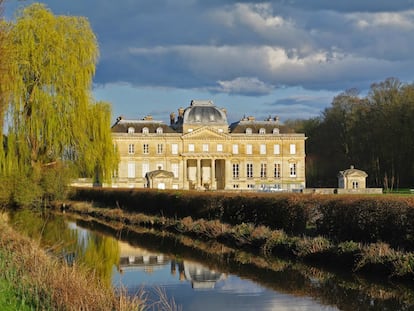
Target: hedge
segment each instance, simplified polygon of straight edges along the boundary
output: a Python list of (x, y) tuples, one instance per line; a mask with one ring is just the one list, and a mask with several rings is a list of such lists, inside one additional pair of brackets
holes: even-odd
[(399, 197), (386, 195), (322, 195), (222, 192), (175, 191), (144, 189), (90, 188), (76, 188), (70, 199), (81, 201), (92, 201), (96, 204), (107, 207), (118, 207), (129, 212), (136, 212), (152, 215), (180, 219), (190, 216), (194, 219), (218, 220), (234, 225), (244, 223), (267, 226), (272, 229), (283, 230), (289, 234), (301, 235), (310, 234), (326, 236), (335, 241), (352, 241), (370, 243), (379, 241), (387, 243), (396, 249), (414, 250), (414, 196)]

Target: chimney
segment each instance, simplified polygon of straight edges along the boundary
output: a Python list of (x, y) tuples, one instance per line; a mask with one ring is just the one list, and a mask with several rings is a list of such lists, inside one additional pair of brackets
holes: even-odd
[(175, 114), (173, 111), (170, 115), (170, 125), (173, 125), (175, 122)]
[(178, 110), (178, 120), (182, 120), (184, 112), (184, 108), (180, 107)]

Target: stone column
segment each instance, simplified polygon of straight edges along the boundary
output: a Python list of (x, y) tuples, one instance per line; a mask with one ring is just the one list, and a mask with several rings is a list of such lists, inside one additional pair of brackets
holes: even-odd
[(187, 172), (187, 161), (185, 158), (183, 161), (183, 189), (189, 190), (188, 189)]
[(215, 169), (215, 159), (211, 159), (211, 188), (212, 190), (216, 190), (217, 186), (216, 182)]
[(197, 190), (201, 189), (201, 174), (202, 176), (201, 167), (201, 160), (199, 159), (197, 159), (197, 167), (196, 176), (197, 180), (196, 185)]

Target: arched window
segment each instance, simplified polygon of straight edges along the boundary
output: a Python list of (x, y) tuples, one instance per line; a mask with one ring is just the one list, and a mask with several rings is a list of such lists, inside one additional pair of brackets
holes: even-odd
[(133, 127), (129, 127), (128, 130), (129, 135), (130, 134), (135, 133), (135, 128)]
[(160, 127), (158, 127), (156, 131), (157, 134), (162, 134), (163, 133), (163, 129)]
[(279, 134), (280, 133), (279, 128), (274, 128), (273, 130), (273, 134)]
[(265, 134), (266, 132), (265, 128), (260, 128), (259, 133), (260, 134)]
[(144, 134), (148, 134), (149, 133), (149, 129), (146, 127), (145, 126), (142, 130), (143, 135)]
[(245, 130), (246, 134), (252, 134), (252, 129), (250, 128), (246, 128), (246, 132)]

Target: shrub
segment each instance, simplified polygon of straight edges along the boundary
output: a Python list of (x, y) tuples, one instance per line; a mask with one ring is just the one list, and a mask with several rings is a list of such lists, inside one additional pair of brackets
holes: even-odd
[(319, 237), (311, 238), (305, 237), (296, 241), (295, 245), (295, 249), (294, 251), (296, 255), (300, 257), (304, 257), (315, 254), (320, 253), (326, 252), (326, 251), (331, 249), (332, 245), (330, 241), (324, 237), (318, 236)]

